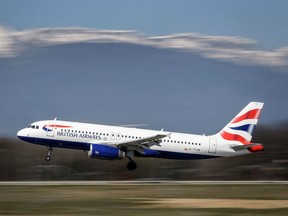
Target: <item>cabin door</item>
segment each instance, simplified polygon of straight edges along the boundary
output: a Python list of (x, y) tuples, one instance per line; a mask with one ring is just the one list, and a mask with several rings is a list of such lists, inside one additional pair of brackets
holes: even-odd
[(216, 154), (217, 144), (217, 140), (213, 139), (211, 139), (209, 143), (209, 148), (208, 153), (211, 153)]

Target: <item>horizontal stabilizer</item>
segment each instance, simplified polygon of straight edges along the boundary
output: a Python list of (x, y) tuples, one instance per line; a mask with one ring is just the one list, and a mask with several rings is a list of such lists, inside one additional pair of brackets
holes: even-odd
[(249, 144), (239, 145), (231, 146), (231, 147), (233, 150), (238, 151), (244, 150), (247, 149), (250, 151), (254, 149), (255, 152), (256, 148), (259, 152), (260, 150), (262, 151), (264, 149), (262, 144), (258, 143), (253, 143)]

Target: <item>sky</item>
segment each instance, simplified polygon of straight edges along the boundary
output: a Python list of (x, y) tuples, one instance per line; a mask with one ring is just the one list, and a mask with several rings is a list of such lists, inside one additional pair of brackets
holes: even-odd
[(18, 1), (14, 0), (0, 0), (0, 118), (2, 122), (0, 129), (0, 136), (15, 136), (18, 130), (34, 121), (58, 117), (59, 119), (119, 125), (134, 124), (147, 124), (150, 129), (164, 128), (168, 130), (193, 133), (212, 133), (218, 130), (250, 101), (265, 101), (263, 123), (267, 125), (287, 121), (288, 65), (288, 42), (287, 13), (288, 1), (282, 0), (216, 0), (184, 0), (172, 1), (166, 0), (140, 1), (84, 0), (80, 1), (64, 0), (39, 1), (35, 0)]
[(47, 1), (29, 0), (22, 1), (14, 0), (0, 0), (0, 25), (8, 26), (20, 30), (34, 28), (76, 26), (86, 28), (106, 29), (115, 30), (135, 30), (145, 34), (159, 35), (175, 33), (194, 32), (210, 35), (224, 35), (229, 36), (246, 37), (258, 41), (261, 48), (270, 49), (278, 48), (288, 44), (288, 30), (287, 25), (288, 15), (287, 11), (288, 5), (288, 1), (282, 0), (216, 0), (148, 0), (144, 1), (136, 0), (85, 0), (81, 1), (65, 0), (51, 0)]

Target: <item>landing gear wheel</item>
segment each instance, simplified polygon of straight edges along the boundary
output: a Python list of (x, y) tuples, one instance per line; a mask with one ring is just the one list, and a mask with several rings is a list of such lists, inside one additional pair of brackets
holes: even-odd
[(137, 165), (134, 161), (130, 160), (127, 165), (127, 169), (130, 170), (135, 170), (137, 167)]
[(51, 156), (53, 148), (51, 147), (50, 146), (46, 157), (45, 158), (46, 161), (50, 161), (51, 160)]
[(46, 156), (45, 159), (46, 161), (50, 161), (51, 160), (51, 156)]

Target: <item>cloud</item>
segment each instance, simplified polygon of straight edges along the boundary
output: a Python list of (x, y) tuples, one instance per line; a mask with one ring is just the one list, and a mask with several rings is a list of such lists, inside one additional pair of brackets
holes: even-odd
[(11, 57), (16, 55), (17, 51), (16, 50), (15, 51), (16, 47), (14, 43), (14, 34), (15, 32), (8, 29), (9, 28), (1, 27), (0, 25), (0, 57)]
[(171, 48), (193, 52), (201, 54), (204, 57), (213, 59), (224, 60), (240, 64), (249, 65), (278, 66), (288, 66), (288, 47), (277, 49), (272, 51), (258, 50), (252, 48), (258, 43), (255, 41), (250, 39), (239, 37), (217, 36), (210, 36), (192, 33), (188, 34), (182, 34), (172, 35), (157, 37), (152, 37), (151, 39), (158, 43), (153, 44), (163, 48)]
[(171, 49), (198, 54), (206, 58), (232, 62), (244, 65), (258, 65), (276, 67), (288, 67), (288, 47), (284, 47), (270, 51), (258, 49), (256, 47), (257, 42), (248, 38), (223, 36), (212, 36), (194, 33), (178, 34), (159, 36), (152, 36), (133, 31), (117, 30), (101, 30), (85, 28), (72, 27), (60, 28), (43, 28), (29, 29), (21, 31), (17, 31), (11, 28), (0, 26), (0, 57), (13, 57), (19, 55), (23, 49), (26, 49), (32, 46), (48, 46), (60, 44), (88, 42), (103, 43), (129, 43), (155, 47), (163, 49)]

